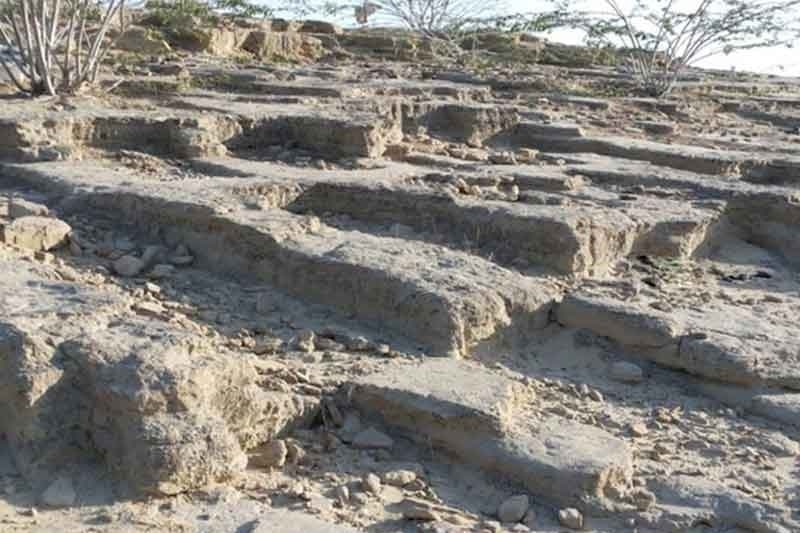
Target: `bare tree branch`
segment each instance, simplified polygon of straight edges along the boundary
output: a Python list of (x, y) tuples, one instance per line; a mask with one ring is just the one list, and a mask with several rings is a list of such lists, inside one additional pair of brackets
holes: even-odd
[(73, 92), (79, 89), (83, 83), (95, 80), (101, 62), (111, 45), (107, 35), (115, 16), (122, 11), (125, 0), (104, 0), (100, 5), (103, 11), (99, 22), (91, 21), (90, 0), (0, 0), (5, 14), (0, 21), (0, 41), (12, 51), (9, 58), (0, 57), (4, 69), (15, 84), (20, 90), (35, 95), (44, 93), (54, 95), (58, 92)]
[(630, 67), (644, 89), (654, 96), (661, 96), (670, 91), (686, 68), (711, 56), (742, 50), (782, 45), (791, 46), (800, 36), (800, 0), (695, 0), (694, 7), (687, 11), (680, 11), (673, 0), (665, 0), (654, 5), (646, 0), (634, 0), (633, 7), (626, 12), (617, 0), (604, 0), (609, 12), (589, 12), (575, 9), (576, 0), (551, 0), (571, 13), (573, 25), (586, 30), (589, 42), (616, 46), (622, 44), (630, 48)]

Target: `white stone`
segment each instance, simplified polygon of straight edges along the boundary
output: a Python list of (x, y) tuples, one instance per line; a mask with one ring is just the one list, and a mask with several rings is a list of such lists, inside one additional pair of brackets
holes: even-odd
[(310, 330), (304, 330), (299, 332), (295, 340), (295, 346), (299, 351), (306, 352), (310, 352), (314, 351), (315, 345), (315, 335), (314, 331)]
[(581, 512), (574, 508), (567, 508), (559, 511), (558, 516), (560, 525), (575, 530), (579, 530), (583, 528), (584, 524), (584, 518)]
[(417, 474), (410, 470), (397, 470), (395, 471), (390, 471), (383, 474), (383, 482), (390, 486), (403, 487), (417, 480)]
[(351, 351), (366, 351), (370, 349), (371, 344), (366, 338), (362, 337), (356, 337), (347, 340), (346, 345), (347, 349)]
[(345, 485), (341, 485), (336, 488), (336, 492), (335, 492), (337, 500), (342, 504), (347, 503), (350, 499), (350, 493), (349, 488)]
[(362, 480), (362, 487), (365, 492), (371, 493), (375, 495), (380, 495), (381, 491), (381, 480), (377, 475), (373, 473), (368, 473)]
[(147, 316), (157, 318), (163, 316), (165, 312), (165, 308), (158, 302), (146, 301), (135, 303), (132, 308), (136, 313), (142, 316)]

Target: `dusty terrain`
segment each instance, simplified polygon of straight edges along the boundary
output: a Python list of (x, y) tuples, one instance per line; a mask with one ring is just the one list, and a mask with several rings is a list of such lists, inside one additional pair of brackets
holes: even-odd
[(103, 76), (122, 81), (109, 95), (27, 100), (9, 94), (0, 106), (0, 531), (406, 532), (591, 531), (791, 532), (800, 530), (800, 323), (800, 86), (797, 81), (694, 73), (669, 99), (658, 101), (619, 95), (631, 80), (607, 67), (442, 65), (408, 44), (315, 26), (273, 37), (241, 31), (209, 42), (232, 47), (276, 46), (305, 53), (302, 62), (277, 63), (192, 52), (118, 63)]

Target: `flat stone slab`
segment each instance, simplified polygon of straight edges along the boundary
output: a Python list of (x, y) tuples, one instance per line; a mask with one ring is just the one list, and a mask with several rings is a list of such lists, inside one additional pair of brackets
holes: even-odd
[(517, 125), (511, 133), (513, 142), (518, 143), (523, 146), (535, 145), (540, 137), (552, 138), (566, 138), (571, 139), (582, 138), (586, 135), (580, 126), (572, 124), (542, 123), (530, 121), (523, 121)]
[(555, 157), (561, 157), (567, 160), (571, 158), (574, 162), (568, 163), (565, 171), (570, 174), (588, 177), (594, 184), (616, 187), (645, 187), (649, 189), (658, 189), (684, 191), (698, 199), (727, 199), (739, 192), (746, 192), (758, 189), (738, 180), (733, 180), (714, 175), (662, 166), (645, 160), (628, 159), (595, 153), (581, 153), (572, 156), (570, 152), (551, 154)]
[(573, 153), (591, 153), (625, 159), (645, 161), (661, 166), (699, 173), (717, 175), (734, 175), (743, 169), (747, 171), (752, 168), (765, 165), (773, 157), (768, 154), (761, 154), (738, 151), (719, 151), (697, 146), (660, 143), (646, 140), (614, 136), (571, 136), (548, 134), (544, 132), (513, 136), (523, 146), (552, 152)]
[(364, 377), (352, 383), (351, 399), (362, 412), (406, 433), (412, 438), (440, 446), (476, 466), (519, 483), (542, 499), (557, 505), (586, 507), (588, 503), (603, 502), (612, 489), (625, 493), (632, 474), (632, 455), (624, 442), (595, 427), (578, 424), (556, 417), (528, 421), (525, 410), (513, 408), (516, 402), (532, 399), (531, 394), (518, 383), (464, 360), (429, 360), (420, 364), (389, 367), (379, 374)]
[(598, 152), (606, 155), (648, 161), (658, 165), (701, 173), (726, 175), (735, 173), (741, 166), (759, 164), (761, 160), (754, 160), (754, 153), (727, 151), (723, 152), (697, 146), (666, 144), (650, 141), (620, 137), (602, 137), (594, 139), (598, 144)]
[(782, 394), (765, 394), (754, 396), (747, 407), (752, 413), (795, 426), (800, 426), (800, 393), (786, 393)]
[(359, 381), (359, 397), (379, 395), (374, 401), (385, 401), (394, 404), (416, 405), (420, 412), (427, 412), (446, 425), (500, 436), (509, 428), (518, 405), (528, 394), (521, 385), (499, 375), (486, 372), (478, 365), (447, 360), (431, 360), (412, 368), (407, 368), (402, 372), (392, 372), (373, 374)]
[(572, 175), (568, 174), (561, 168), (546, 167), (534, 165), (517, 165), (510, 174), (514, 177), (514, 183), (522, 190), (531, 190), (553, 192), (575, 191), (579, 190), (589, 184), (589, 180), (578, 175)]
[(595, 110), (608, 110), (611, 106), (611, 101), (599, 98), (583, 97), (560, 94), (548, 94), (547, 98), (552, 101)]
[(668, 508), (667, 517), (674, 511), (678, 520), (689, 518), (691, 523), (701, 521), (713, 525), (722, 524), (739, 528), (747, 531), (777, 533), (788, 533), (799, 530), (800, 526), (788, 510), (770, 502), (765, 502), (750, 498), (742, 491), (735, 490), (720, 483), (701, 476), (691, 476), (676, 474), (654, 483), (652, 487), (661, 501)]
[(800, 187), (800, 157), (794, 156), (785, 156), (779, 159), (773, 159), (766, 165), (754, 168), (743, 178), (749, 181), (755, 183), (776, 186), (784, 186), (796, 188)]
[(557, 307), (556, 316), (559, 323), (567, 327), (589, 330), (597, 335), (612, 339), (630, 354), (713, 380), (741, 385), (766, 385), (800, 389), (800, 374), (797, 370), (798, 348), (795, 331), (786, 325), (767, 322), (745, 308), (732, 306), (710, 305), (707, 309), (668, 314), (641, 304), (598, 295), (577, 294), (568, 295)]
[(557, 319), (564, 326), (585, 329), (613, 339), (623, 345), (635, 348), (660, 348), (671, 345), (677, 346), (678, 339), (684, 331), (684, 325), (665, 314), (608, 298), (572, 294), (564, 298), (557, 308)]
[(796, 168), (781, 172), (779, 159), (772, 161), (763, 166), (756, 166), (740, 179), (727, 179), (717, 176), (668, 168), (643, 161), (627, 160), (593, 154), (581, 154), (575, 157), (580, 161), (568, 166), (566, 173), (586, 177), (597, 185), (619, 187), (644, 187), (648, 189), (667, 191), (679, 191), (701, 201), (718, 203), (724, 217), (743, 231), (745, 239), (757, 245), (776, 252), (793, 265), (800, 264), (800, 197), (796, 188), (783, 181), (771, 182), (753, 178), (755, 174), (772, 172), (789, 179)]

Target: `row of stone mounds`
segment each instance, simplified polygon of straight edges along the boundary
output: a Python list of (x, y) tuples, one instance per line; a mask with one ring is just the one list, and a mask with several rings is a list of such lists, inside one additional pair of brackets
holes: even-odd
[(115, 47), (119, 51), (152, 56), (166, 56), (177, 52), (204, 53), (216, 56), (232, 57), (250, 54), (261, 59), (303, 62), (316, 60), (325, 55), (326, 49), (335, 48), (331, 38), (343, 31), (334, 24), (322, 21), (312, 21), (294, 22), (281, 20), (257, 21), (234, 19), (225, 19), (214, 25), (197, 20), (191, 21), (178, 28), (164, 26), (161, 20), (145, 16), (116, 38)]
[(342, 58), (367, 55), (401, 60), (430, 59), (434, 57), (434, 49), (430, 41), (406, 32), (399, 33), (394, 30), (374, 30), (343, 33), (342, 29), (333, 24), (319, 21), (266, 21), (260, 22), (240, 21), (227, 21), (214, 27), (200, 23), (176, 29), (158, 26), (145, 19), (140, 24), (131, 27), (118, 37), (115, 43), (116, 49), (123, 52), (153, 56), (169, 56), (180, 52), (201, 53), (224, 57), (254, 57), (261, 60), (300, 62), (316, 61), (327, 55)]
[[(378, 27), (365, 29), (346, 30), (331, 22), (315, 20), (288, 21), (283, 19), (255, 20), (236, 18), (220, 18), (213, 22), (191, 19), (176, 28), (165, 25), (165, 21), (152, 14), (143, 12), (132, 17), (132, 26), (116, 37), (115, 46), (120, 51), (144, 55), (162, 56), (181, 51), (229, 57), (252, 55), (259, 59), (301, 62), (315, 61), (325, 56), (332, 55), (337, 58), (356, 57), (370, 57), (408, 61), (430, 60), (449, 53), (438, 42), (408, 30)], [(551, 64), (565, 66), (614, 65), (619, 62), (618, 54), (608, 50), (591, 50), (584, 47), (561, 45), (521, 32), (502, 32), (484, 31), (466, 35), (456, 40), (456, 44), (464, 51), (486, 53), (502, 61)]]

